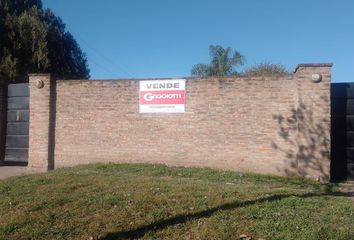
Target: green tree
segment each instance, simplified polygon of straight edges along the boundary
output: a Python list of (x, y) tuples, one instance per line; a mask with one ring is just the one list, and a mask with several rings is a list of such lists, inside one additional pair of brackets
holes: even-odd
[(249, 76), (271, 75), (286, 74), (290, 74), (290, 72), (284, 65), (271, 63), (272, 62), (260, 62), (262, 63), (255, 64), (255, 65), (248, 68), (244, 71), (242, 75)]
[(225, 76), (236, 75), (239, 73), (235, 71), (235, 67), (238, 66), (243, 65), (245, 61), (245, 57), (238, 52), (229, 47), (225, 48), (221, 46), (217, 45), (210, 45), (209, 52), (211, 60), (209, 64), (198, 64), (194, 65), (191, 71), (191, 76)]
[(81, 78), (89, 78), (89, 71), (86, 57), (73, 37), (66, 29), (61, 19), (55, 15), (51, 10), (42, 8), (41, 0), (0, 0), (0, 74), (14, 81), (25, 81), (28, 73), (33, 72), (49, 72), (59, 77), (64, 78), (76, 79)]

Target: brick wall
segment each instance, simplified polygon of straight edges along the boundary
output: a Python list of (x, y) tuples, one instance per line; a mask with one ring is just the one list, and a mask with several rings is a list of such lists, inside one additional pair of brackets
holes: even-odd
[[(284, 76), (245, 78), (186, 78), (186, 112), (171, 114), (139, 114), (139, 80), (100, 81), (96, 80), (52, 81), (49, 75), (30, 75), (30, 146), (29, 167), (52, 168), (95, 162), (130, 162), (159, 163), (182, 166), (201, 166), (240, 171), (287, 175), (305, 175), (326, 180), (329, 178), (330, 124), (329, 98), (330, 92), (330, 65), (326, 64), (299, 65), (295, 74)], [(312, 73), (321, 73), (322, 81), (318, 83), (311, 82)], [(45, 84), (43, 88), (36, 88), (37, 79), (43, 80)]]

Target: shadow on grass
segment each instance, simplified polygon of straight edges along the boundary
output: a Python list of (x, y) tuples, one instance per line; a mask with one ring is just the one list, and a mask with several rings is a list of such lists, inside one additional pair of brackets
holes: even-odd
[(317, 193), (295, 194), (283, 194), (266, 197), (253, 200), (249, 200), (241, 202), (235, 201), (237, 202), (226, 203), (219, 206), (198, 212), (194, 213), (177, 215), (177, 216), (166, 219), (160, 220), (156, 222), (136, 228), (131, 230), (111, 233), (109, 233), (99, 239), (103, 240), (130, 239), (140, 238), (149, 232), (161, 230), (170, 226), (181, 224), (191, 221), (209, 217), (219, 211), (231, 210), (243, 207), (245, 207), (260, 203), (264, 203), (276, 201), (284, 199), (290, 197), (295, 197), (306, 198), (322, 196), (347, 196), (347, 194), (340, 192), (332, 192), (331, 186), (323, 193)]

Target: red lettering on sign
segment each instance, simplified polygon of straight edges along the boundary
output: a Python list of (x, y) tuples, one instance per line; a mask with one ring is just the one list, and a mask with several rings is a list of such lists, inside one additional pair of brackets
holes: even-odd
[(157, 104), (184, 104), (185, 102), (185, 91), (183, 90), (166, 90), (162, 91), (141, 91), (140, 94), (140, 104), (150, 105)]

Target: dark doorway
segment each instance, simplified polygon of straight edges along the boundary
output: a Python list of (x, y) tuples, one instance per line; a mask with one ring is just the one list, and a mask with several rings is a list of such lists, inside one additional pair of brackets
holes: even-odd
[(4, 160), (5, 164), (21, 164), (26, 165), (28, 161), (29, 133), (29, 87), (28, 83), (23, 83), (19, 84), (8, 84), (7, 118), (6, 137), (5, 156)]
[(332, 181), (337, 181), (354, 180), (354, 83), (332, 83), (331, 86), (331, 177)]

